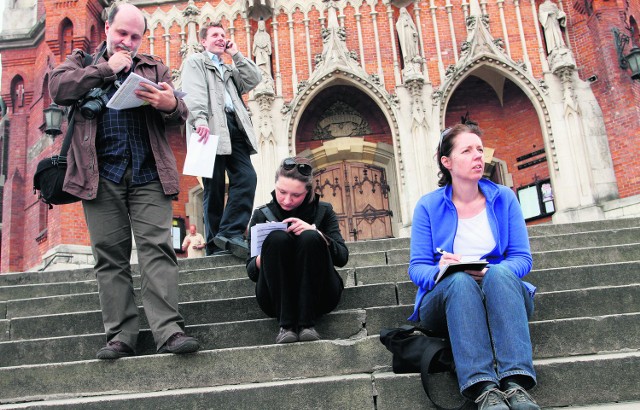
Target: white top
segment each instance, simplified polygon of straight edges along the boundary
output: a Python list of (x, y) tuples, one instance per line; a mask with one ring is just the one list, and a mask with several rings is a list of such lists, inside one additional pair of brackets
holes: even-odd
[(459, 219), (457, 231), (454, 240), (453, 249), (454, 253), (462, 256), (461, 262), (468, 261), (479, 260), (495, 248), (496, 242), (491, 231), (488, 219), (486, 207), (481, 212), (471, 218)]

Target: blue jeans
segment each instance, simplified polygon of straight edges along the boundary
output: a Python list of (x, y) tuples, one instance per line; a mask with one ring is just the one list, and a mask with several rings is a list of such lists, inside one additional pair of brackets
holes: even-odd
[(448, 276), (427, 293), (421, 303), (419, 311), (421, 322), (421, 326), (440, 334), (448, 334), (451, 342), (460, 390), (464, 396), (465, 390), (477, 383), (485, 381), (494, 382), (499, 385), (499, 381), (509, 376), (517, 376), (531, 382), (522, 386), (528, 389), (536, 384), (535, 370), (533, 368), (532, 349), (527, 319), (533, 314), (533, 299), (527, 291), (521, 279), (505, 268), (498, 265), (489, 267), (480, 285), (469, 275), (462, 271)]

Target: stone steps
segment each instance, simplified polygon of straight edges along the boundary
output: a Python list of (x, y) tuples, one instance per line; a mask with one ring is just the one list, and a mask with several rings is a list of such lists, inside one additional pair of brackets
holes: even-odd
[[(9, 286), (0, 286), (0, 295), (4, 296), (5, 301), (0, 301), (0, 318), (12, 318), (32, 315), (36, 312), (62, 313), (63, 312), (99, 309), (99, 301), (97, 295), (97, 285), (95, 281), (82, 281), (78, 283), (70, 282), (45, 284)], [(567, 285), (572, 286), (567, 281), (576, 281), (585, 276), (579, 267), (588, 266), (591, 271), (605, 263), (593, 264), (594, 255), (608, 262), (607, 271), (620, 278), (621, 274), (617, 268), (620, 264), (629, 265), (632, 275), (640, 256), (640, 243), (628, 245), (616, 245), (534, 253), (536, 269), (526, 278), (540, 288), (550, 287), (547, 282), (555, 282), (560, 275)], [(254, 293), (254, 284), (248, 280), (243, 266), (228, 266), (224, 267), (187, 271), (180, 275), (180, 289), (181, 301), (189, 301), (229, 297), (248, 296)], [(392, 282), (408, 281), (407, 268), (408, 250), (402, 249), (389, 251), (407, 253), (404, 263), (369, 265), (362, 265), (339, 270), (347, 286), (352, 284)], [(572, 268), (569, 275), (541, 274), (540, 270), (559, 270), (559, 265)], [(355, 254), (370, 261), (373, 255), (381, 256), (377, 254)], [(140, 276), (135, 276), (134, 286), (139, 287)], [(393, 259), (403, 259), (395, 255)], [(81, 292), (88, 289), (92, 292)], [(6, 311), (3, 317), (2, 310)]]
[[(84, 361), (65, 364), (13, 367), (0, 370), (0, 403), (47, 400), (51, 405), (56, 402), (69, 408), (170, 408), (208, 408), (215, 402), (215, 408), (271, 408), (294, 397), (301, 399), (283, 408), (348, 408), (363, 409), (432, 408), (423, 395), (418, 374), (397, 375), (389, 372), (390, 355), (378, 341), (376, 336), (350, 342), (322, 341), (298, 344), (212, 350), (185, 356), (159, 355), (121, 359), (115, 362)], [(542, 406), (562, 406), (594, 403), (639, 400), (640, 352), (617, 353), (538, 360), (534, 362), (540, 380), (534, 394)], [(75, 406), (67, 399), (72, 396), (91, 396), (109, 392), (108, 398), (78, 400)], [(449, 384), (445, 376), (435, 375), (435, 388)]]
[[(229, 255), (180, 261), (180, 308), (186, 320), (187, 332), (202, 341), (202, 351), (191, 355), (157, 355), (149, 330), (141, 331), (137, 347), (139, 356), (106, 363), (93, 359), (104, 338), (94, 275), (90, 270), (43, 272), (28, 272), (0, 275), (0, 408), (46, 408), (50, 407), (127, 409), (170, 408), (331, 408), (375, 409), (432, 408), (422, 390), (418, 374), (396, 375), (390, 372), (391, 355), (378, 340), (379, 329), (404, 324), (412, 311), (416, 288), (408, 279), (409, 238), (350, 243), (351, 258), (347, 267), (338, 270), (348, 286), (337, 309), (317, 322), (323, 341), (274, 346), (277, 321), (266, 317), (255, 303), (254, 284), (247, 279), (244, 264)], [(537, 286), (536, 309), (530, 325), (535, 363), (540, 382), (533, 396), (545, 407), (640, 401), (640, 297), (640, 218), (561, 225), (539, 225), (529, 228), (535, 268), (525, 279)], [(435, 378), (446, 397), (456, 397), (445, 376)], [(134, 265), (134, 285), (139, 286), (140, 278)], [(141, 327), (146, 328), (146, 320), (142, 314)]]
[[(530, 325), (534, 355), (535, 359), (589, 354), (628, 349), (640, 349), (640, 312), (598, 316), (532, 321)], [(102, 332), (0, 342), (0, 367), (17, 366), (21, 364), (37, 364), (65, 362), (94, 359), (96, 350), (105, 341)], [(413, 307), (406, 305), (336, 311), (320, 319), (316, 327), (325, 340), (355, 339), (378, 334), (382, 327), (392, 327), (404, 324)], [(202, 341), (202, 350), (264, 345), (273, 344), (277, 322), (270, 318), (194, 325), (187, 326), (187, 332)], [(137, 348), (138, 355), (155, 354), (155, 346), (149, 329), (140, 332)]]

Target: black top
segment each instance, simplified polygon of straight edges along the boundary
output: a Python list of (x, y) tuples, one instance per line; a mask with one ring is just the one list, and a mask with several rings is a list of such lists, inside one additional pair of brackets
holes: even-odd
[[(248, 239), (250, 248), (251, 239), (250, 228), (259, 223), (263, 223), (273, 220), (265, 215), (261, 209), (267, 207), (272, 213), (276, 217), (276, 221), (281, 221), (287, 218), (292, 217), (298, 218), (310, 224), (315, 224), (317, 229), (322, 233), (329, 243), (328, 247), (332, 261), (335, 266), (342, 267), (346, 265), (348, 261), (349, 252), (344, 240), (340, 232), (337, 216), (333, 209), (331, 204), (319, 201), (317, 194), (313, 200), (309, 202), (309, 193), (300, 206), (290, 211), (286, 211), (279, 206), (275, 197), (275, 191), (272, 191), (272, 201), (254, 210), (250, 223)], [(259, 274), (259, 270), (256, 265), (256, 257), (252, 257), (247, 260), (246, 266), (249, 278), (256, 283)]]

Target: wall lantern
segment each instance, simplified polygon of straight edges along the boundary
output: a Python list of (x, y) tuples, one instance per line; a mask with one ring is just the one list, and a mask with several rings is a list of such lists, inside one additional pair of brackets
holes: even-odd
[(62, 133), (61, 128), (62, 119), (64, 111), (55, 103), (51, 103), (49, 107), (43, 110), (43, 112), (45, 119), (45, 133), (53, 137), (54, 137)]
[(620, 67), (626, 70), (627, 68), (631, 70), (631, 78), (634, 80), (640, 80), (640, 48), (634, 45), (626, 56), (624, 54), (624, 48), (630, 41), (630, 37), (620, 32), (617, 28), (613, 28), (612, 30), (614, 37)]

